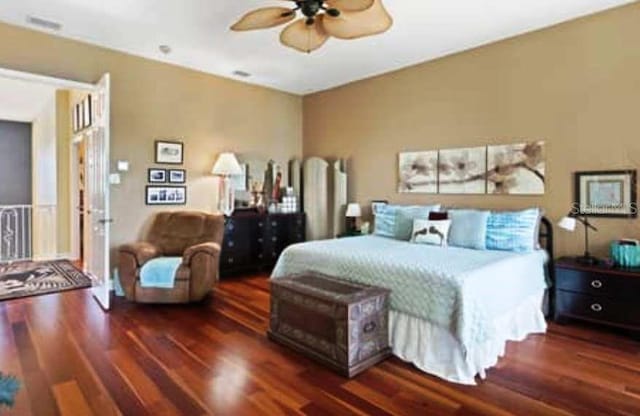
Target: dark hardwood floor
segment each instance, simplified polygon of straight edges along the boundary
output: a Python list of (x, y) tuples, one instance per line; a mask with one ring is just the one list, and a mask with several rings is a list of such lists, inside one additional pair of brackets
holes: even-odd
[(213, 414), (232, 415), (255, 414), (279, 415), (299, 414), (502, 415), (506, 414), (527, 415), (640, 415), (640, 344), (622, 336), (577, 326), (551, 326), (547, 336), (532, 336), (522, 343), (509, 343), (507, 355), (478, 387), (454, 385), (424, 374), (394, 357), (352, 380), (343, 379), (302, 357), (268, 341), (264, 335), (267, 325), (269, 291), (266, 275), (223, 281), (211, 300), (199, 305), (166, 307), (136, 305), (117, 299), (111, 313), (104, 314), (86, 290), (0, 303), (0, 369), (18, 375), (24, 384), (15, 407), (5, 413), (13, 415), (134, 415)]

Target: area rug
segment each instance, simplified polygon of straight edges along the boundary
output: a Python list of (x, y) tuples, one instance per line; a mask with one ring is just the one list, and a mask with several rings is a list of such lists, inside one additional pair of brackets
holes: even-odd
[(15, 396), (20, 388), (20, 384), (16, 378), (12, 376), (8, 376), (0, 373), (0, 408), (3, 406), (12, 407), (15, 400)]
[(92, 282), (89, 277), (79, 270), (70, 262), (65, 260), (46, 262), (21, 262), (0, 264), (0, 301), (23, 297), (40, 295), (90, 287)]

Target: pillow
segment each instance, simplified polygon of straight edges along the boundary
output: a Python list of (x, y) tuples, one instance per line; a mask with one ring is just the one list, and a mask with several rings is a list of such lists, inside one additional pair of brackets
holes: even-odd
[(395, 211), (391, 210), (381, 209), (375, 216), (374, 230), (374, 234), (379, 236), (391, 238), (395, 238), (396, 222), (396, 215)]
[(440, 205), (426, 206), (414, 206), (386, 205), (380, 209), (375, 218), (375, 223), (374, 234), (381, 236), (407, 241), (411, 238), (411, 234), (413, 225), (413, 220), (417, 218), (428, 218), (430, 212), (439, 210)]
[(440, 205), (423, 206), (419, 206), (396, 206), (396, 229), (395, 238), (401, 240), (409, 241), (412, 235), (413, 223), (415, 219), (427, 219), (432, 211), (437, 211), (440, 209)]
[(430, 211), (428, 219), (431, 220), (435, 221), (440, 220), (445, 220), (449, 219), (449, 216), (447, 212), (442, 212)]
[(449, 238), (449, 244), (453, 246), (481, 250), (486, 250), (487, 230), (487, 225), (490, 214), (490, 211), (468, 210), (453, 210), (449, 211), (450, 218), (452, 222)]
[(492, 212), (487, 222), (486, 248), (490, 250), (498, 250), (518, 252), (530, 252), (535, 250), (538, 246), (538, 232), (541, 215), (541, 211), (537, 208), (514, 212)]
[(447, 240), (451, 224), (451, 220), (433, 220), (416, 219), (413, 224), (413, 228), (411, 241), (420, 244), (426, 244), (442, 246), (447, 246)]

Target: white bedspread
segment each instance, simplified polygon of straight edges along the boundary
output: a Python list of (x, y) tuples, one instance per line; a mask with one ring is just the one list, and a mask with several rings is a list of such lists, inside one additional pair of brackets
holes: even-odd
[(317, 272), (351, 281), (383, 287), (391, 289), (391, 310), (422, 319), (449, 332), (460, 343), (464, 357), (473, 348), (499, 338), (495, 322), (522, 304), (526, 300), (543, 292), (546, 286), (544, 268), (547, 253), (540, 251), (525, 254), (505, 252), (475, 250), (452, 247), (444, 248), (426, 245), (422, 245), (375, 236), (358, 237), (311, 242), (291, 246), (281, 255), (272, 276), (276, 278), (306, 272)]

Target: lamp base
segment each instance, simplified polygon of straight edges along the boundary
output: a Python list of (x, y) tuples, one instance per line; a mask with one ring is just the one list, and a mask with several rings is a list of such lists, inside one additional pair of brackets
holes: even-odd
[(576, 262), (583, 265), (587, 265), (591, 266), (596, 265), (600, 263), (599, 259), (591, 255), (582, 255), (584, 256), (579, 256), (575, 258)]

